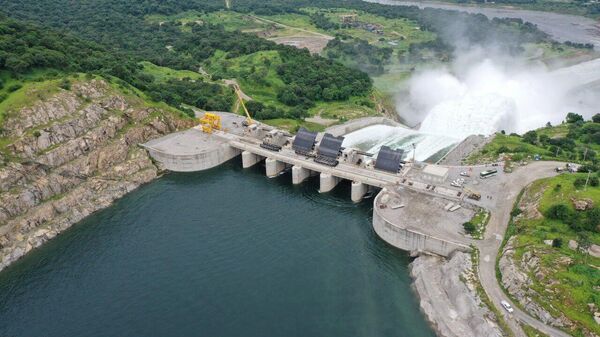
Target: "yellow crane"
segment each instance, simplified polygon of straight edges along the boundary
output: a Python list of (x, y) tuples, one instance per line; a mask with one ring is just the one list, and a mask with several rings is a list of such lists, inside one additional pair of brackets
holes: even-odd
[(243, 100), (241, 89), (237, 83), (232, 83), (231, 87), (233, 87), (239, 101), (246, 115), (246, 126), (249, 126), (255, 124), (255, 122), (251, 117), (248, 110), (247, 109)]

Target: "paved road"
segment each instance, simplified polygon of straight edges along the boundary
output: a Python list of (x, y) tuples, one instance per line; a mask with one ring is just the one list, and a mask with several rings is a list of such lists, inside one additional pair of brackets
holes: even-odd
[(522, 189), (535, 180), (556, 175), (554, 168), (558, 166), (563, 166), (565, 163), (551, 162), (534, 162), (525, 167), (517, 168), (514, 173), (491, 178), (487, 181), (498, 179), (494, 183), (500, 185), (493, 189), (499, 191), (488, 203), (486, 207), (491, 210), (491, 216), (486, 231), (485, 239), (476, 243), (480, 251), (480, 263), (478, 271), (482, 286), (494, 304), (503, 314), (505, 319), (517, 336), (526, 336), (517, 322), (521, 321), (550, 336), (565, 337), (570, 335), (545, 324), (519, 309), (513, 303), (514, 313), (508, 314), (500, 304), (501, 299), (511, 302), (503, 292), (496, 276), (495, 266), (500, 247), (510, 219), (510, 213), (516, 198)]

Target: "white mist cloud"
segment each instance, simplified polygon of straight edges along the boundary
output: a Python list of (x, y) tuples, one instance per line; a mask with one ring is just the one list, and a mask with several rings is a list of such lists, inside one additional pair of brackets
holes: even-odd
[[(414, 75), (409, 82), (409, 111), (402, 112), (402, 117), (410, 124), (421, 124), (420, 130), (429, 133), (441, 134), (461, 139), (472, 134), (483, 134), (487, 135), (500, 130), (522, 133), (528, 130), (540, 127), (549, 122), (556, 124), (562, 121), (567, 112), (573, 111), (588, 117), (593, 114), (599, 95), (575, 89), (581, 84), (581, 77), (563, 70), (556, 72), (549, 71), (545, 66), (507, 57), (485, 58), (476, 50), (457, 58), (451, 66), (427, 70)], [(575, 66), (572, 71), (582, 75), (590, 71), (590, 67)]]

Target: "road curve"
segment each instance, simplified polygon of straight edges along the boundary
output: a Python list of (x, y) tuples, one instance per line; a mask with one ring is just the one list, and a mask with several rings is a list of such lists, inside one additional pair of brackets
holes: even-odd
[(508, 8), (487, 7), (463, 5), (429, 1), (410, 1), (388, 0), (363, 0), (369, 2), (391, 5), (416, 6), (423, 8), (434, 8), (450, 10), (456, 10), (470, 13), (483, 14), (490, 18), (496, 17), (501, 18), (509, 17), (512, 18), (519, 18), (537, 25), (538, 28), (548, 34), (554, 39), (560, 42), (570, 41), (581, 43), (593, 43), (597, 49), (600, 48), (600, 26), (599, 22), (592, 19), (581, 16), (539, 11)]
[(521, 310), (513, 304), (514, 312), (510, 314), (506, 312), (500, 304), (501, 299), (511, 302), (503, 291), (496, 276), (496, 262), (501, 244), (507, 229), (510, 218), (510, 214), (515, 201), (521, 190), (534, 181), (540, 179), (556, 175), (554, 168), (558, 166), (563, 166), (565, 163), (553, 162), (534, 162), (525, 167), (520, 167), (510, 174), (497, 177), (504, 180), (499, 182), (500, 187), (497, 194), (493, 196), (493, 204), (486, 206), (491, 210), (491, 214), (484, 240), (478, 241), (476, 245), (480, 252), (480, 262), (478, 268), (478, 272), (481, 283), (485, 291), (493, 303), (502, 313), (505, 319), (517, 336), (526, 336), (517, 322), (521, 321), (550, 336), (563, 337), (569, 337), (569, 335), (538, 320)]

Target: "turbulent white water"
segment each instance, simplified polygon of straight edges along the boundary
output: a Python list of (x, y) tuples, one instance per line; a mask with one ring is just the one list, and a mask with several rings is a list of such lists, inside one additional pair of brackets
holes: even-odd
[(600, 81), (600, 59), (595, 60), (551, 72), (540, 66), (522, 65), (505, 62), (500, 64), (487, 59), (479, 62), (456, 62), (454, 70), (446, 69), (430, 70), (417, 75), (410, 80), (409, 110), (401, 114), (411, 124), (421, 124), (418, 131), (405, 128), (380, 125), (368, 127), (346, 135), (344, 146), (351, 146), (375, 153), (384, 145), (405, 150), (412, 159), (412, 143), (416, 145), (415, 159), (423, 161), (450, 148), (472, 134), (489, 135), (501, 130), (520, 133), (543, 126), (548, 122), (559, 124), (568, 112), (576, 112), (587, 118), (600, 111), (596, 110), (600, 103), (597, 87), (583, 88), (588, 84)]
[(568, 112), (576, 112), (588, 118), (597, 111), (598, 95), (590, 89), (586, 99), (586, 90), (579, 88), (600, 79), (600, 61), (596, 60), (551, 72), (542, 66), (505, 62), (495, 62), (489, 59), (478, 62), (454, 65), (455, 70), (443, 69), (427, 71), (417, 75), (410, 80), (410, 111), (403, 114), (414, 123), (421, 123), (420, 131), (428, 133), (441, 134), (462, 139), (473, 134), (489, 135), (500, 130), (521, 133), (544, 126), (548, 122), (555, 124), (560, 123)]
[(385, 145), (395, 149), (403, 149), (406, 153), (406, 158), (412, 158), (413, 154), (413, 144), (415, 144), (415, 159), (419, 161), (424, 161), (441, 152), (447, 150), (461, 140), (443, 135), (429, 134), (402, 127), (395, 127), (384, 125), (374, 125), (356, 131), (346, 135), (343, 145), (345, 147), (354, 147), (372, 153), (377, 153), (381, 147)]

